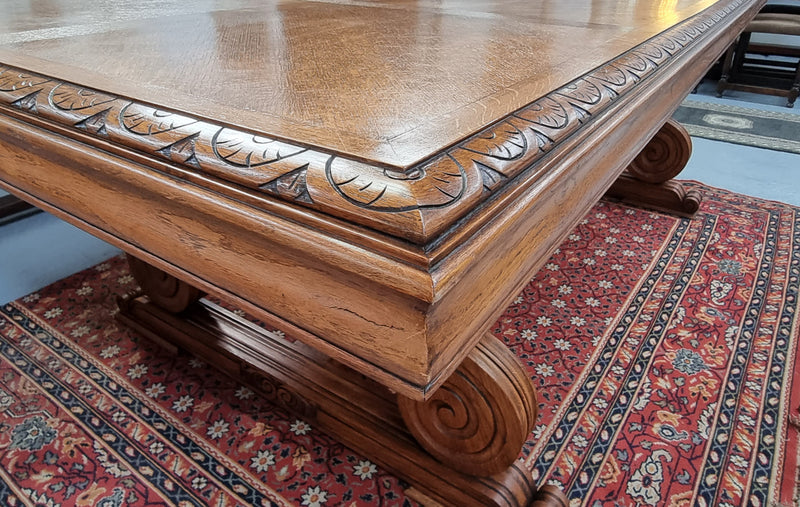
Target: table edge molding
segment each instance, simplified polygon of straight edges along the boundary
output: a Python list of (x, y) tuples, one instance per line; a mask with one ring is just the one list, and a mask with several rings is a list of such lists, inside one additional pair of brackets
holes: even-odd
[(547, 94), (422, 163), (409, 168), (383, 167), (314, 148), (216, 123), (0, 63), (0, 104), (167, 162), (264, 194), (419, 244), (429, 244), (459, 220), (528, 169), (623, 96), (640, 87), (657, 70), (703, 38), (716, 25), (748, 1), (732, 0), (721, 6), (719, 2), (562, 87)]

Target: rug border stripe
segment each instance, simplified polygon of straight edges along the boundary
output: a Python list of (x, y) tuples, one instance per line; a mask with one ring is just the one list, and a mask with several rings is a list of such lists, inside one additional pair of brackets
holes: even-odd
[[(635, 298), (640, 295), (642, 287), (649, 277), (641, 277), (636, 283), (622, 302), (612, 323), (606, 327), (598, 344), (586, 364), (596, 364), (606, 349), (609, 340), (621, 323), (622, 319), (627, 315), (626, 311), (632, 304)], [(680, 232), (680, 239), (682, 239), (688, 227), (679, 217), (673, 217), (675, 222), (669, 227), (667, 234), (668, 241), (664, 241), (660, 246), (658, 252), (653, 258), (644, 273), (653, 273), (658, 263), (665, 258), (665, 250), (670, 248), (672, 239)], [(529, 467), (533, 467), (532, 462), (544, 452), (544, 446), (561, 425), (551, 424), (551, 428), (542, 434), (530, 451), (525, 463)], [(573, 385), (564, 397), (564, 401), (573, 400), (578, 393), (582, 389), (587, 378), (591, 373), (591, 369), (585, 367), (574, 381)], [(552, 422), (563, 421), (565, 415), (570, 407), (569, 403), (562, 402), (553, 416)], [(555, 462), (564, 451), (563, 442), (561, 447), (550, 461)], [(641, 209), (618, 203), (614, 203), (624, 208)], [(567, 441), (565, 436), (564, 444)]]
[[(122, 445), (132, 440), (123, 435), (88, 405), (81, 397), (76, 395), (71, 388), (51, 373), (49, 369), (27, 353), (21, 350), (4, 336), (0, 334), (0, 352), (11, 368), (19, 372), (21, 376), (34, 382), (39, 390), (57, 406), (62, 410), (71, 414), (72, 421), (89, 435), (94, 435), (96, 442), (101, 442), (109, 454), (113, 454), (118, 462), (125, 464), (127, 469), (137, 476), (143, 484), (155, 486), (158, 490), (161, 497), (168, 500), (176, 492), (170, 492), (163, 489), (163, 483), (143, 478), (138, 468), (142, 465), (134, 463), (121, 452), (108, 440), (103, 438), (104, 433), (112, 433), (117, 437), (115, 441)], [(59, 397), (63, 393), (68, 393), (74, 401), (82, 406), (87, 417), (93, 417), (101, 420), (104, 425), (94, 428), (89, 424), (78, 414), (71, 410), (63, 403), (67, 400)], [(176, 484), (177, 487), (184, 491), (184, 495), (180, 497), (180, 501), (189, 501), (199, 506), (203, 505), (200, 498)], [(138, 452), (147, 463), (155, 469), (164, 470), (143, 453)], [(10, 322), (28, 334), (33, 330), (23, 328), (22, 323), (18, 322), (11, 318)], [(7, 351), (12, 351), (19, 361), (25, 361), (24, 365), (19, 364)], [(42, 377), (54, 386), (49, 388), (42, 383)], [(40, 375), (36, 375), (31, 369), (40, 371)]]
[[(87, 361), (93, 369), (110, 381), (117, 385), (117, 392), (110, 390), (107, 385), (99, 384), (96, 380), (92, 382), (101, 388), (111, 397), (115, 399), (127, 395), (132, 401), (128, 409), (154, 427), (153, 420), (154, 416), (163, 419), (162, 422), (175, 429), (178, 433), (183, 434), (188, 432), (177, 428), (170, 414), (162, 410), (160, 406), (152, 406), (148, 397), (139, 391), (135, 395), (125, 386), (129, 384), (128, 379), (123, 379), (115, 372), (109, 369), (103, 364), (95, 360), (91, 353), (85, 351), (38, 316), (29, 311), (22, 305), (12, 302), (0, 308), (0, 312), (8, 314), (6, 310), (11, 308), (33, 323), (38, 328), (55, 341), (59, 342), (64, 349), (56, 348), (50, 343), (39, 340), (46, 347), (74, 366), (76, 361), (81, 360)], [(238, 471), (233, 474), (238, 476), (245, 475), (249, 479), (256, 481), (263, 487), (267, 489), (267, 493), (259, 492), (272, 505), (279, 505), (269, 496), (272, 495), (280, 499), (285, 506), (293, 505), (287, 499), (267, 486), (258, 477), (253, 477), (245, 470), (243, 474)], [(219, 460), (217, 453), (207, 449), (201, 444), (204, 438), (188, 428), (189, 433), (187, 440), (195, 444), (207, 459)], [(189, 461), (219, 479), (207, 463), (201, 463), (191, 457), (191, 451), (185, 449), (181, 451)], [(255, 499), (246, 497), (240, 493), (230, 491), (233, 497), (252, 503)], [(171, 436), (158, 432), (160, 436), (172, 445), (178, 445)], [(150, 411), (149, 415), (143, 414), (138, 410), (142, 406)], [(73, 358), (63, 357), (64, 350), (72, 352)], [(248, 482), (245, 486), (257, 492), (257, 488)], [(215, 463), (211, 466), (221, 466), (226, 469), (231, 468), (220, 463)], [(230, 490), (231, 486), (225, 486), (225, 490)], [(83, 376), (88, 376), (88, 372), (83, 372)]]
[[(575, 491), (577, 475), (571, 479), (567, 495), (570, 500), (584, 498), (586, 491), (590, 491), (599, 478), (603, 465), (606, 461), (616, 439), (612, 440), (619, 432), (630, 414), (629, 408), (633, 405), (642, 387), (642, 383), (656, 357), (655, 351), (667, 337), (662, 331), (667, 326), (678, 307), (677, 302), (666, 296), (659, 305), (659, 309), (641, 340), (640, 344), (630, 364), (642, 366), (641, 373), (637, 375), (635, 366), (628, 369), (619, 389), (614, 394), (614, 404), (606, 410), (613, 411), (619, 407), (619, 399), (625, 393), (627, 402), (620, 412), (622, 416), (616, 424), (613, 433), (606, 439), (608, 445), (601, 446), (595, 438), (585, 453), (593, 457), (597, 454), (602, 454), (603, 459), (596, 463), (592, 462), (592, 474), (584, 489)], [(699, 268), (704, 254), (708, 247), (712, 233), (718, 222), (717, 215), (703, 214), (704, 221), (698, 232), (697, 238), (682, 264), (675, 279), (669, 284), (670, 288), (666, 295), (673, 294), (677, 286), (689, 286), (694, 274)], [(664, 274), (663, 269), (658, 277), (650, 277), (653, 281), (652, 290)], [(634, 320), (624, 333), (620, 332), (620, 339), (628, 335)], [(630, 388), (631, 377), (634, 377), (635, 386)], [(692, 221), (687, 219), (687, 233)], [(587, 473), (584, 466), (581, 473)]]
[[(787, 371), (790, 380), (788, 393), (781, 399), (785, 410), (786, 429), (784, 469), (794, 472), (790, 478), (784, 477), (780, 484), (776, 487), (775, 496), (770, 497), (780, 503), (782, 502), (788, 505), (792, 502), (796, 502), (800, 496), (800, 319), (796, 314), (800, 308), (796, 300), (793, 315), (794, 320), (790, 338), (794, 340), (794, 347), (790, 347), (787, 363), (795, 366)], [(794, 276), (796, 280), (800, 280), (800, 210), (795, 210), (795, 234), (792, 247), (794, 264), (790, 264), (790, 276)], [(796, 449), (794, 453), (790, 452), (792, 448)]]

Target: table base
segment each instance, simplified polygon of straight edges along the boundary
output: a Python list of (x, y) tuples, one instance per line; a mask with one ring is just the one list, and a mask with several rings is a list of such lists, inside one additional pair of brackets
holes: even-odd
[(299, 342), (292, 342), (265, 330), (215, 303), (203, 298), (178, 315), (164, 310), (139, 293), (133, 293), (119, 299), (119, 320), (174, 353), (181, 348), (189, 351), (253, 388), (280, 407), (295, 414), (396, 474), (427, 496), (445, 505), (506, 506), (566, 506), (566, 500), (556, 487), (537, 488), (528, 472), (517, 462), (502, 472), (486, 477), (476, 477), (455, 470), (439, 461), (421, 447), (407, 428), (398, 409), (397, 396), (381, 385)]
[[(129, 256), (130, 269), (143, 291), (120, 299), (119, 320), (175, 352), (180, 347), (190, 351), (260, 392), (277, 405), (296, 414), (406, 480), (435, 501), (456, 505), (494, 505), (499, 506), (566, 505), (566, 498), (555, 488), (538, 488), (516, 459), (536, 420), (538, 405), (535, 390), (519, 361), (494, 337), (487, 334), (442, 386), (424, 402), (396, 395), (383, 385), (301, 343), (289, 341), (201, 297), (201, 291), (144, 262)], [(667, 120), (609, 191), (609, 196), (690, 215), (697, 211), (701, 197), (685, 190), (674, 178), (684, 167), (691, 153), (691, 140), (680, 124)]]
[(628, 173), (623, 173), (606, 193), (605, 197), (633, 205), (637, 205), (686, 217), (693, 217), (699, 209), (703, 196), (696, 190), (686, 190), (680, 182), (672, 180), (661, 183), (649, 183), (640, 181)]
[(688, 162), (692, 151), (691, 138), (685, 128), (673, 119), (669, 119), (660, 129), (607, 191), (605, 196), (631, 204), (643, 206), (688, 217), (693, 216), (699, 209), (703, 196), (695, 190), (686, 191), (682, 184), (674, 179), (684, 168)]
[(4, 195), (0, 197), (0, 224), (16, 220), (16, 219), (23, 218), (29, 215), (41, 211), (24, 201), (12, 195)]

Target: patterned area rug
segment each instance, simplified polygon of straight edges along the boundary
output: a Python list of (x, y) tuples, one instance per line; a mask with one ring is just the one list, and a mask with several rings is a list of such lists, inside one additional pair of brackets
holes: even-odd
[[(539, 387), (543, 407), (539, 422), (520, 458), (539, 482), (560, 485), (574, 505), (791, 505), (796, 492), (798, 455), (797, 420), (800, 395), (797, 310), (800, 281), (800, 216), (797, 208), (706, 188), (703, 209), (693, 221), (601, 201), (593, 209), (497, 322), (493, 332), (518, 354)], [(417, 505), (405, 484), (304, 422), (283, 412), (189, 354), (172, 355), (115, 323), (113, 297), (135, 288), (122, 259), (115, 258), (0, 308), (0, 505), (287, 505), (318, 506)]]
[(732, 143), (800, 154), (800, 114), (773, 112), (722, 104), (685, 100), (672, 117), (682, 124), (692, 136)]

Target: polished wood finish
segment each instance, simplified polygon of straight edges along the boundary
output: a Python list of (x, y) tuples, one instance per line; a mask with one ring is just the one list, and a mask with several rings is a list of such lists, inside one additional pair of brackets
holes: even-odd
[(153, 303), (171, 313), (180, 313), (187, 309), (189, 305), (200, 299), (204, 295), (201, 291), (177, 278), (162, 271), (131, 255), (127, 255), (130, 271), (141, 288)]
[[(453, 147), (444, 146), (426, 162), (405, 171), (374, 166), (314, 147), (306, 147), (298, 164), (284, 167), (286, 149), (257, 151), (246, 144), (268, 145), (270, 132), (254, 137), (216, 120), (206, 120), (37, 73), (7, 68), (0, 77), (0, 102), (7, 104), (0, 119), (2, 181), (14, 192), (45, 205), (164, 270), (208, 292), (235, 301), (263, 319), (294, 330), (305, 341), (414, 399), (428, 398), (466, 356), (503, 308), (591, 205), (608, 188), (755, 11), (760, 2), (739, 0), (718, 3), (683, 22), (679, 9), (671, 22), (656, 16), (655, 25), (665, 31), (646, 43), (624, 42), (630, 50), (541, 97), (531, 96), (532, 102)], [(398, 208), (356, 204), (339, 183), (351, 180), (358, 188), (412, 200)], [(220, 149), (219, 142), (229, 134), (242, 151)], [(436, 186), (450, 181), (448, 174), (462, 182), (458, 192)], [(430, 194), (446, 200), (437, 204), (423, 200)], [(586, 24), (586, 38), (602, 27)], [(305, 195), (305, 187), (312, 203), (291, 196)], [(255, 177), (250, 184), (236, 174)], [(272, 161), (283, 168), (273, 173)]]
[[(338, 401), (324, 427), (350, 443), (355, 427), (372, 436), (378, 460), (424, 486), (435, 498), (483, 498), (502, 483), (499, 504), (529, 501), (533, 487), (516, 465), (480, 481), (464, 473), (491, 473), (506, 465), (535, 418), (535, 398), (516, 364), (486, 344), (486, 331), (589, 208), (620, 178), (621, 197), (635, 195), (657, 206), (679, 194), (675, 182), (644, 183), (623, 172), (641, 151), (666, 139), (672, 112), (763, 4), (763, 0), (693, 0), (653, 1), (563, 0), (497, 2), (410, 0), (389, 3), (229, 0), (210, 4), (120, 0), (101, 15), (93, 5), (60, 10), (58, 0), (37, 12), (35, 2), (11, 0), (0, 23), (0, 186), (95, 234), (185, 284), (235, 304), (311, 348), (297, 362), (266, 360), (267, 342), (215, 320), (235, 336), (213, 338), (237, 357), (230, 368), (255, 376), (301, 369), (320, 353), (401, 397), (373, 423), (393, 420), (407, 445), (349, 419), (384, 412), (379, 396), (353, 409)], [(454, 442), (438, 452), (429, 407), (442, 406), (464, 377), (499, 401), (481, 413), (498, 418), (502, 444), (486, 457), (458, 458)], [(169, 321), (170, 326), (138, 324), (196, 351), (204, 348), (196, 325), (187, 332), (158, 306), (134, 304), (129, 314), (144, 322)], [(157, 274), (158, 285), (168, 287), (165, 307), (180, 310), (198, 295)], [(285, 374), (301, 413), (320, 413), (320, 405), (297, 378)], [(381, 449), (403, 444), (422, 465), (388, 457)], [(684, 145), (668, 140), (665, 154), (677, 156)], [(410, 437), (400, 414), (431, 455)], [(495, 433), (477, 429), (477, 443)], [(320, 385), (338, 379), (320, 374)]]
[(150, 0), (104, 4), (103, 9), (66, 0), (53, 0), (36, 12), (36, 1), (5, 1), (0, 42), (0, 62), (121, 95), (259, 133), (386, 166), (406, 168), (575, 79), (709, 7), (724, 8), (730, 3), (713, 0), (632, 1), (549, 0), (532, 4), (525, 0), (482, 2), (466, 0), (444, 4), (434, 0), (390, 2), (307, 2), (288, 0), (227, 0), (223, 2), (194, 2)]
[(622, 200), (629, 203), (648, 206), (652, 208), (670, 212), (685, 216), (693, 216), (699, 209), (703, 196), (695, 190), (686, 190), (682, 184), (673, 180), (683, 169), (689, 160), (692, 148), (691, 138), (685, 128), (673, 119), (669, 119), (643, 149), (606, 193), (608, 197)]
[[(419, 243), (429, 243), (484, 201), (503, 190), (524, 171), (569, 139), (589, 118), (598, 119), (625, 96), (636, 94), (660, 68), (673, 66), (712, 32), (729, 23), (727, 18), (743, 1), (684, 0), (669, 7), (640, 0), (633, 8), (606, 1), (588, 8), (582, 0), (545, 2), (536, 10), (514, 2), (481, 6), (468, 1), (454, 12), (423, 3), (401, 3), (402, 8), (358, 7), (355, 24), (367, 33), (333, 30), (323, 47), (335, 49), (338, 59), (322, 53), (314, 25), (337, 19), (336, 13), (355, 15), (353, 6), (325, 4), (315, 10), (300, 2), (277, 2), (271, 11), (253, 5), (181, 16), (182, 24), (134, 23), (135, 30), (110, 27), (78, 38), (54, 37), (67, 29), (47, 31), (40, 41), (26, 31), (9, 35), (6, 52), (0, 44), (0, 61), (12, 65), (0, 71), (0, 92), (9, 104), (120, 145), (143, 151), (191, 170)], [(419, 27), (407, 23), (424, 15), (428, 22), (469, 22), (473, 31), (459, 33), (455, 47), (443, 34), (423, 38), (427, 55), (417, 55)], [(233, 61), (218, 50), (239, 41), (230, 53), (245, 58), (259, 43), (240, 34), (252, 30), (276, 33), (275, 58)], [(171, 54), (152, 47), (154, 41), (176, 37), (192, 38), (201, 20), (216, 27), (204, 45), (180, 44), (179, 61), (170, 60)], [(278, 62), (306, 62), (309, 53), (320, 59), (304, 64), (298, 77), (273, 67)], [(376, 99), (372, 74), (380, 70), (380, 80), (398, 84)], [(90, 48), (114, 46), (113, 41), (125, 41), (124, 50), (97, 52)], [(297, 33), (272, 26), (276, 19), (300, 28)], [(576, 11), (590, 13), (585, 21), (574, 20)], [(386, 70), (385, 58), (395, 56), (397, 63)], [(347, 137), (368, 127), (362, 140)], [(476, 69), (479, 79), (469, 79), (465, 69)], [(103, 87), (103, 91), (86, 87), (86, 80)], [(487, 33), (484, 40), (471, 40), (474, 33)], [(345, 68), (353, 76), (334, 79)], [(481, 43), (479, 52), (460, 51)], [(380, 128), (387, 122), (402, 129)], [(522, 11), (527, 23), (515, 21)], [(442, 56), (430, 63), (428, 53)], [(313, 115), (297, 124), (306, 112)]]
[[(160, 343), (166, 340), (183, 348), (248, 384), (277, 405), (297, 415), (401, 476), (428, 497), (444, 505), (481, 507), (490, 505), (516, 507), (531, 505), (557, 507), (566, 505), (566, 499), (557, 488), (545, 487), (538, 490), (527, 472), (516, 461), (521, 446), (520, 437), (526, 440), (534, 420), (535, 406), (525, 402), (521, 415), (530, 418), (522, 427), (508, 427), (510, 433), (517, 433), (511, 440), (516, 448), (501, 461), (490, 462), (476, 468), (463, 461), (454, 467), (435, 458), (421, 446), (406, 426), (398, 408), (397, 396), (381, 385), (298, 342), (290, 342), (260, 328), (217, 305), (205, 300), (190, 306), (180, 318), (134, 293), (120, 300), (119, 320)], [(483, 374), (508, 361), (516, 363), (512, 371), (523, 370), (510, 353), (495, 337), (487, 336), (455, 375), (478, 380), (485, 385), (493, 380)], [(496, 421), (497, 409), (505, 417), (515, 417), (510, 410), (523, 401), (515, 399), (511, 405), (486, 412), (480, 401), (456, 408), (467, 410), (446, 422), (463, 424), (468, 433), (472, 428)], [(442, 407), (443, 394), (420, 409), (419, 403), (400, 397), (400, 406), (424, 419), (437, 414), (420, 415), (427, 408), (448, 410), (457, 404), (451, 399)], [(511, 380), (514, 388), (532, 394), (530, 380), (523, 374)], [(488, 400), (494, 404), (505, 404), (501, 399), (510, 397), (501, 385), (497, 385), (485, 392), (501, 398)], [(439, 392), (462, 392), (457, 379), (445, 385)], [(464, 444), (480, 444), (484, 441), (466, 438)], [(442, 444), (434, 440), (425, 443), (436, 447)], [(512, 450), (503, 442), (497, 441), (500, 446)], [(472, 474), (458, 469), (469, 467)], [(472, 420), (457, 419), (463, 415)]]

